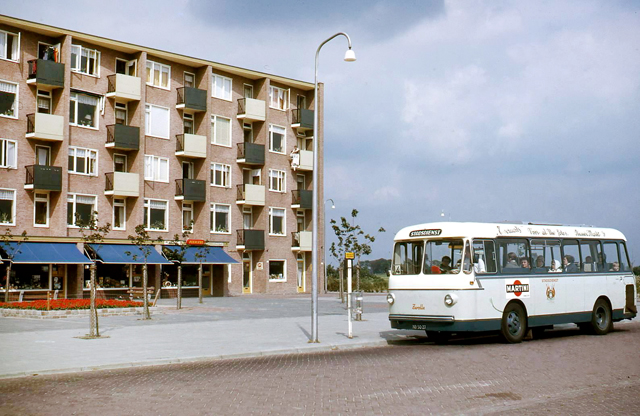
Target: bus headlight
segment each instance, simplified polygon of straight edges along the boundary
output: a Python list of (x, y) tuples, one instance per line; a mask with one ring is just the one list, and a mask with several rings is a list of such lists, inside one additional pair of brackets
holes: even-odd
[(387, 297), (386, 299), (389, 305), (393, 305), (395, 301), (395, 297), (392, 293), (388, 293)]
[(444, 298), (444, 302), (446, 306), (450, 307), (456, 304), (458, 300), (458, 296), (455, 294), (446, 294)]

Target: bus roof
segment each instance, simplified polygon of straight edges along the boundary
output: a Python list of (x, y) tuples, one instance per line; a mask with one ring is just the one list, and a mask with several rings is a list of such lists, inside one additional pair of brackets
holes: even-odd
[(413, 225), (403, 228), (396, 234), (394, 241), (431, 238), (469, 237), (475, 238), (517, 237), (526, 238), (532, 237), (541, 238), (560, 238), (603, 239), (627, 240), (622, 233), (616, 229), (584, 226), (550, 225), (545, 224), (491, 223), (457, 222), (436, 222)]

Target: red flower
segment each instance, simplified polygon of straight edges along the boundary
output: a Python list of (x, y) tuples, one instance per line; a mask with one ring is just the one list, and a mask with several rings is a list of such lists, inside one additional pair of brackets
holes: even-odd
[[(60, 299), (58, 300), (50, 300), (50, 306), (51, 310), (65, 310), (90, 309), (90, 299)], [(116, 308), (139, 307), (143, 306), (143, 302), (124, 300), (118, 300), (112, 299), (108, 300), (102, 299), (96, 299), (96, 308), (102, 309), (107, 308)], [(47, 300), (35, 300), (37, 301), (21, 302), (14, 302), (8, 303), (0, 302), (0, 308), (17, 309), (47, 310)]]

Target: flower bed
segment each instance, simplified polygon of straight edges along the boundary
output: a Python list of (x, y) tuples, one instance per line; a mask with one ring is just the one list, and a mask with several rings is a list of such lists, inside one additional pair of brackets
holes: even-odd
[[(90, 309), (90, 299), (60, 299), (58, 300), (50, 300), (49, 305), (51, 310), (75, 310)], [(0, 308), (11, 309), (36, 310), (48, 310), (48, 302), (45, 300), (36, 300), (38, 301), (18, 302), (14, 302), (8, 303), (0, 302)], [(96, 308), (100, 309), (113, 308), (143, 307), (143, 302), (123, 300), (114, 300), (96, 299)]]

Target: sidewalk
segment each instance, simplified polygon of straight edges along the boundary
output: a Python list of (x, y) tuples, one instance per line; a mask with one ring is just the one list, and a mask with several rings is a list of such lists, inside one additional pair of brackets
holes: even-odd
[(0, 318), (0, 349), (3, 355), (0, 365), (0, 377), (11, 377), (40, 374), (85, 371), (217, 359), (332, 350), (384, 345), (390, 340), (404, 339), (416, 335), (424, 335), (423, 331), (399, 331), (390, 329), (385, 295), (365, 295), (365, 312), (362, 321), (353, 323), (353, 340), (347, 337), (347, 317), (345, 307), (335, 295), (326, 295), (319, 298), (319, 343), (309, 343), (311, 315), (309, 296), (205, 298), (202, 305), (192, 298), (183, 300), (183, 310), (175, 310), (175, 299), (162, 300), (151, 321), (142, 321), (139, 316), (104, 317), (99, 319), (101, 334), (109, 338), (89, 340), (77, 338), (88, 334), (88, 317), (47, 320)]

